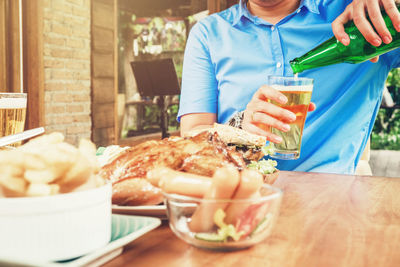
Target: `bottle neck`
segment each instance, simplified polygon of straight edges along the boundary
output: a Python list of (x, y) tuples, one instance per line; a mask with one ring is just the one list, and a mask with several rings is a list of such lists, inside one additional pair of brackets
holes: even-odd
[(290, 60), (290, 65), (292, 69), (294, 75), (295, 74), (300, 73), (304, 71), (305, 70), (306, 70), (303, 65), (299, 64), (297, 60), (296, 59), (291, 61)]
[(335, 37), (332, 37), (314, 49), (300, 57), (293, 59), (290, 63), (292, 69), (294, 74), (302, 72), (302, 71), (318, 67), (320, 67), (342, 62), (341, 54), (342, 50), (347, 48), (337, 41)]

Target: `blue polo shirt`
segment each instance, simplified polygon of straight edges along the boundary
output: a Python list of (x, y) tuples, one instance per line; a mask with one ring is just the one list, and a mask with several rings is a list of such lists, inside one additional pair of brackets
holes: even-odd
[[(343, 12), (345, 8), (351, 1), (303, 0), (298, 9), (275, 25), (270, 24), (259, 18), (252, 16), (241, 3), (219, 13), (209, 16), (196, 24), (190, 32), (186, 47), (184, 59), (181, 97), (178, 117), (192, 113), (217, 113), (218, 123), (226, 123), (235, 112), (244, 110), (254, 94), (266, 81), (268, 75), (294, 76), (288, 61), (302, 55), (327, 39), (333, 36), (331, 25), (332, 21)], [(278, 169), (285, 170), (323, 172), (353, 174), (371, 132), (381, 101), (383, 88), (389, 71), (400, 64), (400, 50), (397, 49), (380, 57), (379, 63), (366, 62), (358, 64), (338, 64), (305, 71), (298, 76), (314, 78), (314, 88), (311, 100), (318, 106), (316, 110), (308, 114), (305, 126), (300, 158), (296, 160), (278, 160)]]

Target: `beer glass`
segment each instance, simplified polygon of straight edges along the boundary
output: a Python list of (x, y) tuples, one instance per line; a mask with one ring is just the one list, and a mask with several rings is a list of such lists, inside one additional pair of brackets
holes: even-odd
[(290, 124), (290, 130), (287, 132), (283, 132), (275, 128), (271, 127), (271, 132), (281, 137), (283, 141), (278, 144), (272, 143), (273, 148), (274, 151), (271, 157), (279, 159), (286, 159), (291, 160), (299, 158), (304, 125), (310, 102), (313, 88), (313, 79), (300, 77), (291, 77), (269, 76), (268, 79), (268, 85), (284, 94), (288, 99), (287, 103), (283, 105), (271, 100), (268, 101), (292, 112), (296, 115), (296, 120)]
[(0, 137), (11, 135), (20, 132), (24, 131), (25, 120), (26, 116), (27, 98), (27, 93), (0, 93)]

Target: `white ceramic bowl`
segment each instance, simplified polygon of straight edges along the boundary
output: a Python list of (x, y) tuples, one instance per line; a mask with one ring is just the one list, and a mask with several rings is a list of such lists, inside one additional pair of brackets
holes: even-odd
[(43, 262), (65, 260), (81, 256), (102, 247), (109, 242), (111, 234), (111, 183), (94, 189), (77, 192), (41, 197), (9, 198), (0, 198), (0, 258), (19, 260)]

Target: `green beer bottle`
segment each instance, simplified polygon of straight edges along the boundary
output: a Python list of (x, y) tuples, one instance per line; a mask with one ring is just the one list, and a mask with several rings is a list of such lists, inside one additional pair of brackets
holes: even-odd
[[(388, 44), (383, 43), (378, 47), (374, 46), (367, 42), (352, 20), (344, 25), (346, 33), (350, 36), (350, 44), (346, 47), (334, 37), (331, 38), (300, 57), (293, 59), (290, 64), (294, 74), (299, 73), (305, 70), (330, 65), (340, 63), (352, 63), (354, 64), (366, 61), (374, 57), (390, 51), (400, 46), (400, 33), (396, 31), (389, 17), (383, 9), (382, 11), (382, 15), (386, 25), (392, 37), (392, 42)], [(398, 9), (400, 9), (400, 5), (396, 5)]]

